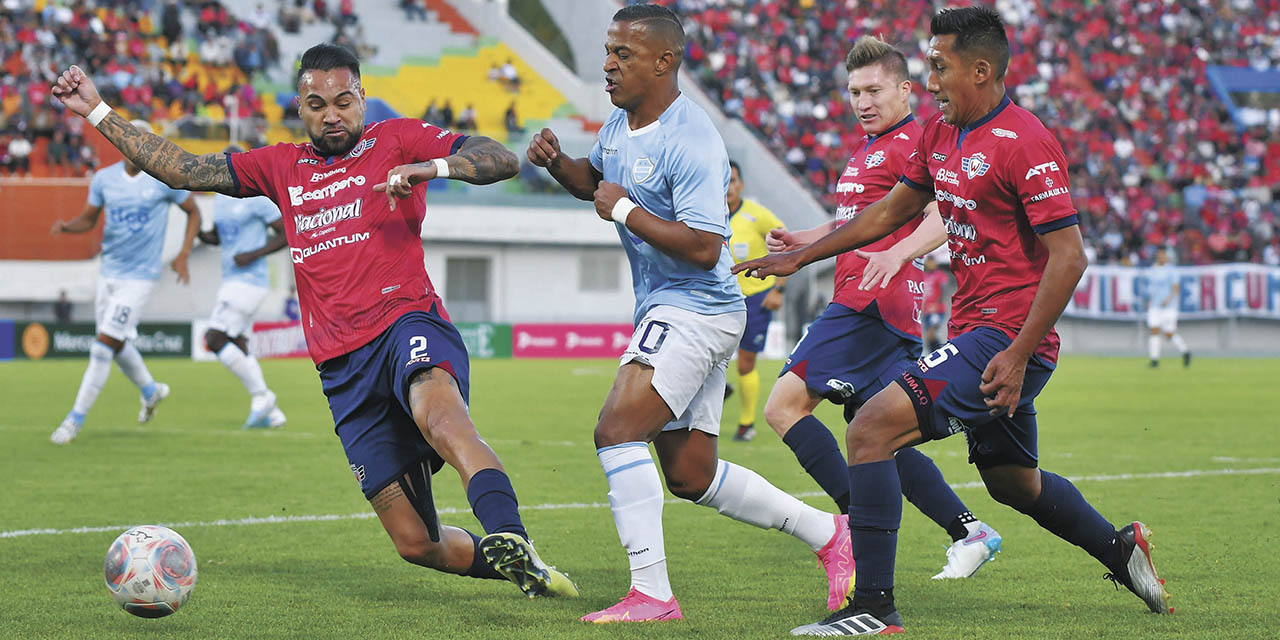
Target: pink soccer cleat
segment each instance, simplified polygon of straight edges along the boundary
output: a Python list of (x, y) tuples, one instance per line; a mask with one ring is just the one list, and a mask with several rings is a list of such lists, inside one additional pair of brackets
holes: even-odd
[(603, 610), (592, 613), (582, 617), (580, 621), (601, 624), (620, 622), (639, 622), (677, 620), (683, 619), (681, 610), (674, 596), (669, 601), (663, 602), (640, 592), (633, 587), (620, 602)]
[(853, 588), (855, 572), (855, 564), (852, 553), (848, 515), (833, 515), (835, 520), (836, 532), (823, 548), (816, 552), (821, 565), (826, 572), (829, 584), (828, 605), (829, 610), (835, 611), (840, 609)]

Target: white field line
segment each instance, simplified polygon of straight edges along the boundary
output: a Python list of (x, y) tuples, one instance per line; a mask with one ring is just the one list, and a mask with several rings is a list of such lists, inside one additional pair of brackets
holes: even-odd
[[(198, 527), (215, 527), (370, 519), (376, 517), (373, 512), (360, 512), (351, 514), (339, 514), (249, 517), (237, 519), (222, 519), (210, 521), (193, 521), (159, 524), (175, 529)], [(1231, 469), (1197, 470), (1126, 474), (1077, 476), (1067, 478), (1073, 482), (1109, 482), (1137, 480), (1204, 477), (1210, 476), (1280, 474), (1280, 468), (1255, 468), (1251, 469)], [(0, 539), (53, 535), (112, 532), (121, 532), (134, 525), (122, 524), (105, 526), (79, 527), (61, 529), (46, 528), (0, 531)], [(604, 509), (610, 507), (607, 502), (524, 505), (520, 507), (522, 511)], [(456, 507), (442, 507), (437, 509), (438, 513), (447, 515), (469, 513), (471, 509)], [(980, 488), (984, 486), (981, 482), (951, 483), (953, 489)], [(824, 492), (801, 492), (793, 495), (797, 497), (826, 497)], [(688, 501), (668, 498), (665, 504), (680, 504)]]

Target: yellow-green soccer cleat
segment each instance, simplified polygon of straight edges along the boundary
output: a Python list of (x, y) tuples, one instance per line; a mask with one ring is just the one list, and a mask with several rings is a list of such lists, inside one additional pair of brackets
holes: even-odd
[(514, 583), (529, 597), (539, 596), (572, 598), (580, 595), (577, 586), (563, 573), (541, 560), (531, 543), (515, 533), (503, 532), (486, 535), (479, 544), (483, 557), (495, 570)]

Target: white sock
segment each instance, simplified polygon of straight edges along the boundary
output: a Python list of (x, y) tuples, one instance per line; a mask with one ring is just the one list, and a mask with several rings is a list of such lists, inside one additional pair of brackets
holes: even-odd
[(95, 403), (96, 399), (109, 376), (113, 353), (111, 348), (102, 343), (95, 340), (91, 345), (89, 351), (90, 359), (75, 399), (72, 411), (69, 416), (81, 422)]
[(233, 342), (228, 341), (218, 353), (218, 358), (232, 373), (236, 375), (251, 395), (256, 396), (268, 392), (260, 365), (254, 357), (245, 353)]
[(1148, 351), (1151, 360), (1158, 360), (1160, 355), (1161, 339), (1159, 335), (1150, 335), (1148, 341)]
[(155, 389), (155, 382), (144, 363), (141, 355), (132, 342), (126, 342), (123, 348), (115, 356), (115, 361), (119, 367), (134, 384), (138, 386), (144, 397), (150, 398)]
[(755, 472), (727, 461), (720, 460), (712, 483), (706, 493), (695, 503), (714, 508), (720, 513), (736, 520), (767, 529), (776, 529), (795, 536), (817, 551), (827, 544), (836, 532), (834, 519), (831, 515), (808, 505), (775, 487)]
[(1184, 354), (1188, 352), (1188, 347), (1181, 335), (1175, 332), (1170, 338), (1173, 344), (1179, 351), (1179, 352)]
[(599, 449), (597, 453), (609, 485), (609, 501), (620, 539), (629, 559), (631, 572), (631, 586), (644, 594), (662, 601), (669, 601), (673, 596), (667, 573), (664, 540), (662, 525), (663, 493), (662, 484), (646, 442), (629, 442)]

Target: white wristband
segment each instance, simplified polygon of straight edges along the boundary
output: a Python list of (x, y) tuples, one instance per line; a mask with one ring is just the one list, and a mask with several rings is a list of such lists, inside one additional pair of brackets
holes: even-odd
[(628, 198), (624, 196), (616, 202), (611, 211), (611, 219), (625, 227), (627, 218), (632, 210), (638, 206)]
[(437, 178), (448, 178), (450, 174), (449, 166), (446, 160), (442, 158), (435, 158), (433, 162), (437, 170)]
[(94, 127), (98, 127), (101, 122), (112, 110), (103, 100), (86, 116), (86, 120)]

